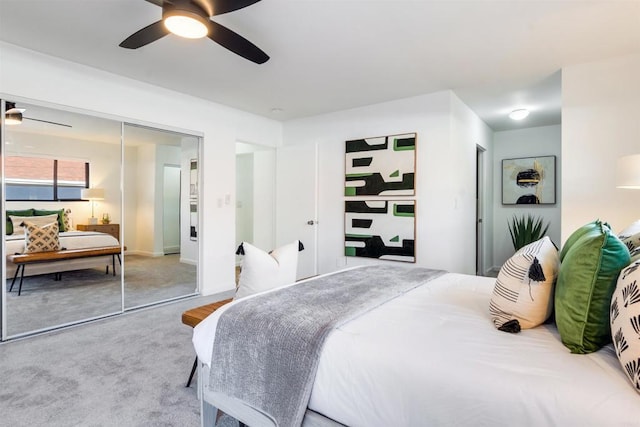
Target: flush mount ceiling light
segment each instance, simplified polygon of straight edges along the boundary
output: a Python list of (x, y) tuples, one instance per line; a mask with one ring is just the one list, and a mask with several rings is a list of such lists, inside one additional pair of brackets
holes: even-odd
[(513, 120), (521, 120), (525, 118), (529, 115), (529, 110), (525, 109), (517, 109), (512, 111), (509, 115), (509, 117)]
[(208, 35), (208, 17), (204, 16), (201, 10), (189, 2), (174, 5), (168, 4), (163, 7), (163, 19), (165, 27), (173, 34), (186, 38), (193, 39), (202, 38)]

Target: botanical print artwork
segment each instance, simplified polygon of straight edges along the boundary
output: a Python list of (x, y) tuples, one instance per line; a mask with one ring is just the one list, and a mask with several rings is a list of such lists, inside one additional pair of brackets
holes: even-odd
[(379, 137), (346, 141), (346, 171), (345, 196), (401, 196), (414, 195), (416, 133)]
[(502, 162), (502, 203), (507, 205), (514, 204), (555, 204), (555, 156), (545, 156), (541, 157), (535, 157), (511, 159), (504, 159)]
[(355, 200), (345, 202), (345, 256), (354, 256), (409, 262), (415, 262), (415, 200)]

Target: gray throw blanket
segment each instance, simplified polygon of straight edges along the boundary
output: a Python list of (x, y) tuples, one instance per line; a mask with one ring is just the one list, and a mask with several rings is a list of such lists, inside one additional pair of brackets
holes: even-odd
[(277, 291), (245, 300), (231, 307), (222, 314), (218, 322), (211, 361), (210, 390), (241, 400), (247, 405), (273, 419), (278, 427), (300, 426), (311, 394), (321, 350), (325, 339), (333, 329), (360, 315), (441, 275), (445, 271), (382, 265), (353, 269), (322, 277)]

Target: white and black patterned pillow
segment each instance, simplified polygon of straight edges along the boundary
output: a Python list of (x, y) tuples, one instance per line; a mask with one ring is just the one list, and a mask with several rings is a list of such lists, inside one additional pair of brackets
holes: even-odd
[(554, 286), (560, 266), (558, 251), (549, 237), (545, 237), (522, 248), (513, 255), (501, 268), (495, 285), (489, 308), (492, 320), (497, 328), (509, 332), (517, 332), (521, 329), (533, 328), (543, 323), (551, 314), (553, 307)]
[(640, 260), (631, 264), (620, 273), (611, 303), (610, 318), (612, 335), (615, 351), (625, 373), (636, 390), (640, 393)]
[(57, 251), (61, 249), (59, 241), (59, 231), (57, 221), (41, 227), (33, 223), (24, 220), (25, 236), (25, 253), (45, 252), (52, 251)]
[(636, 249), (640, 248), (640, 220), (633, 223), (627, 227), (618, 234), (618, 238), (626, 245), (630, 252), (632, 252)]

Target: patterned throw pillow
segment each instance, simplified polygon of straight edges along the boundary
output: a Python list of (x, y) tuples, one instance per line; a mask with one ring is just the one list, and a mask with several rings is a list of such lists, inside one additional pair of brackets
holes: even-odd
[(634, 387), (640, 394), (640, 262), (635, 262), (621, 272), (611, 301), (610, 312), (611, 329), (615, 351), (624, 371)]
[(533, 328), (543, 323), (551, 314), (553, 306), (553, 291), (560, 264), (557, 249), (548, 236), (545, 237), (522, 248), (508, 260), (504, 264), (500, 270), (494, 289), (490, 304), (490, 314), (495, 325), (498, 329), (508, 332), (517, 332), (521, 329)]
[(630, 252), (634, 252), (636, 249), (640, 248), (640, 220), (633, 223), (618, 234), (618, 236), (622, 241), (626, 245)]
[(72, 213), (71, 209), (68, 208), (64, 210), (63, 219), (63, 220), (65, 231), (75, 231), (75, 229), (73, 225)]
[(246, 242), (242, 243), (244, 254), (237, 292), (234, 298), (237, 299), (256, 293), (268, 290), (280, 286), (294, 283), (296, 279), (298, 259), (298, 253), (300, 246), (299, 240), (294, 242), (280, 247), (268, 253)]
[(60, 250), (59, 234), (57, 220), (51, 223), (42, 227), (34, 224), (28, 221), (25, 221), (25, 253), (30, 253), (54, 251)]

